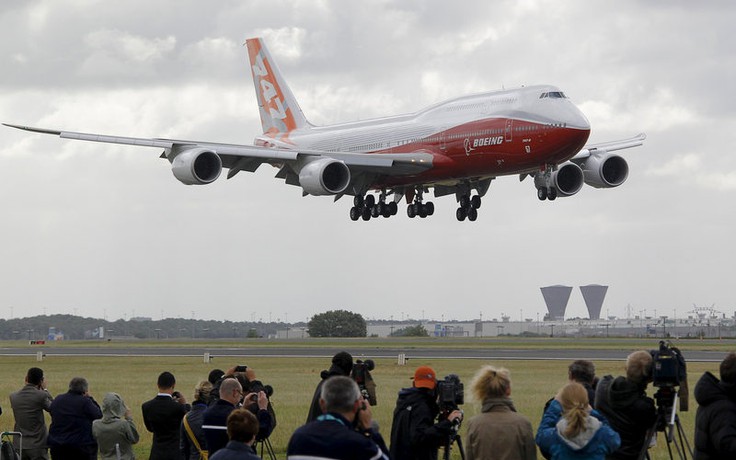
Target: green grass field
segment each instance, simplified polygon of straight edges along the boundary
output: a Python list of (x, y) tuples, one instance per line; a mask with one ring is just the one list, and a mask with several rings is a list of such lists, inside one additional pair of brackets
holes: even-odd
[[(44, 369), (49, 389), (54, 396), (66, 391), (69, 380), (76, 376), (86, 377), (90, 383), (90, 391), (99, 402), (107, 391), (119, 392), (131, 409), (142, 438), (135, 451), (138, 458), (147, 459), (152, 437), (142, 424), (141, 404), (156, 395), (156, 378), (161, 371), (170, 370), (177, 377), (177, 388), (191, 401), (194, 385), (205, 378), (213, 367), (225, 368), (237, 364), (245, 364), (256, 369), (260, 380), (274, 387), (273, 403), (279, 424), (270, 438), (278, 458), (284, 458), (286, 446), (291, 433), (304, 422), (320, 372), (329, 366), (329, 359), (263, 358), (249, 359), (245, 362), (219, 362), (204, 364), (201, 357), (127, 357), (105, 358), (51, 357), (38, 364), (34, 357), (0, 357), (0, 405), (4, 411), (0, 418), (0, 431), (13, 429), (13, 418), (7, 395), (23, 386), (25, 373), (29, 367), (38, 365)], [(372, 410), (385, 438), (389, 437), (392, 413), (398, 389), (412, 385), (410, 378), (418, 365), (432, 365), (440, 377), (455, 372), (467, 386), (478, 367), (487, 363), (508, 368), (512, 377), (512, 396), (518, 411), (530, 419), (535, 430), (541, 417), (544, 404), (566, 381), (567, 361), (498, 361), (490, 362), (469, 359), (435, 360), (412, 359), (407, 366), (398, 366), (395, 360), (378, 359), (373, 375), (378, 387), (378, 405)], [(706, 369), (717, 373), (717, 363), (688, 363), (690, 389)], [(623, 363), (605, 361), (595, 362), (598, 376), (623, 373)], [(691, 410), (680, 414), (687, 438), (692, 443), (695, 402), (691, 396)], [(657, 446), (652, 452), (654, 458), (670, 458), (660, 432)], [(478, 407), (469, 397), (466, 390), (466, 403), (463, 407), (466, 419), (478, 413)], [(621, 347), (627, 350), (637, 349), (629, 343)], [(461, 458), (454, 452), (453, 458)], [(464, 424), (461, 432), (464, 436)]]

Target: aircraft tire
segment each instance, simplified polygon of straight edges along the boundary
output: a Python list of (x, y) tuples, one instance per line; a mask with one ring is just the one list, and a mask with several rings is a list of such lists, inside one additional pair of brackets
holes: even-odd
[(416, 215), (415, 209), (412, 203), (407, 206), (407, 214), (409, 218), (414, 218)]
[(365, 208), (362, 208), (361, 216), (364, 221), (366, 221), (370, 220), (371, 216), (371, 208), (367, 207), (363, 207)]
[(477, 218), (478, 217), (478, 213), (476, 209), (472, 207), (467, 210), (467, 216), (469, 221), (475, 221)]
[(539, 200), (542, 201), (546, 200), (547, 198), (547, 190), (544, 188), (540, 188), (538, 189), (537, 190), (537, 195)]
[(379, 204), (375, 204), (370, 208), (371, 210), (371, 217), (377, 218), (381, 213), (380, 212)]
[(466, 209), (462, 207), (459, 207), (456, 212), (456, 217), (458, 221), (464, 221), (467, 215)]
[(391, 215), (396, 215), (398, 211), (398, 206), (396, 202), (391, 202), (388, 204), (388, 208), (389, 210)]
[(548, 200), (553, 201), (557, 198), (557, 193), (556, 189), (551, 188), (548, 193), (547, 198)]
[(354, 206), (357, 208), (362, 208), (364, 204), (364, 199), (362, 195), (355, 195), (354, 198)]
[(469, 195), (462, 195), (460, 198), (459, 203), (461, 208), (468, 208), (470, 204), (470, 198), (467, 196)]
[(350, 218), (352, 221), (356, 221), (360, 218), (361, 214), (361, 208), (354, 206), (350, 208)]
[(471, 203), (472, 208), (477, 209), (479, 209), (481, 206), (481, 197), (478, 195), (474, 195), (471, 199), (470, 205)]
[(428, 216), (432, 216), (434, 214), (434, 210), (435, 210), (433, 202), (430, 201), (425, 204), (427, 217)]
[(364, 201), (365, 206), (369, 208), (373, 207), (375, 203), (375, 196), (370, 194), (369, 194), (365, 196)]

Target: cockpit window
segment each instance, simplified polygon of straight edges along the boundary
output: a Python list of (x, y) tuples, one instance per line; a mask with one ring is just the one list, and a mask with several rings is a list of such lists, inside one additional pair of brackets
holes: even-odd
[(547, 98), (566, 98), (566, 97), (564, 93), (560, 91), (555, 91), (553, 92), (545, 92), (540, 95), (540, 99)]

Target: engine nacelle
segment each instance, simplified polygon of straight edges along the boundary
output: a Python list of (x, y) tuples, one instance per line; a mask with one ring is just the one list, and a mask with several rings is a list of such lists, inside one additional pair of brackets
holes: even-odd
[(201, 148), (191, 148), (180, 153), (172, 160), (172, 171), (174, 176), (183, 183), (189, 185), (197, 185), (208, 184), (216, 180), (219, 176), (222, 170), (222, 162), (219, 156), (214, 152)]
[(351, 178), (350, 170), (344, 162), (329, 158), (323, 158), (309, 162), (303, 166), (299, 173), (299, 182), (304, 191), (312, 195), (333, 195), (341, 193), (347, 188), (350, 182)]
[(614, 154), (602, 153), (604, 154), (592, 154), (580, 164), (584, 174), (585, 183), (596, 188), (607, 188), (616, 187), (620, 185), (627, 179), (629, 170), (628, 165), (624, 158)]
[(550, 187), (556, 189), (556, 197), (566, 197), (574, 195), (579, 192), (583, 185), (584, 181), (584, 176), (583, 172), (579, 166), (572, 162), (568, 162), (559, 166), (557, 170), (553, 171), (550, 175), (550, 183), (548, 184), (543, 173), (537, 173), (535, 176), (535, 185), (537, 189)]

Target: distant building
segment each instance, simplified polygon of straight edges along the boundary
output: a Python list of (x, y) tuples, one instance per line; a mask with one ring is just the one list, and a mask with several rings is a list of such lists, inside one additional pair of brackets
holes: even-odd
[(605, 297), (607, 292), (608, 286), (596, 285), (588, 285), (584, 286), (580, 286), (580, 289), (586, 304), (589, 314), (589, 318), (592, 320), (596, 320), (600, 319), (600, 314)]
[(549, 314), (549, 318), (554, 321), (563, 320), (565, 315), (566, 308), (572, 289), (570, 286), (555, 285), (540, 288), (546, 304)]

